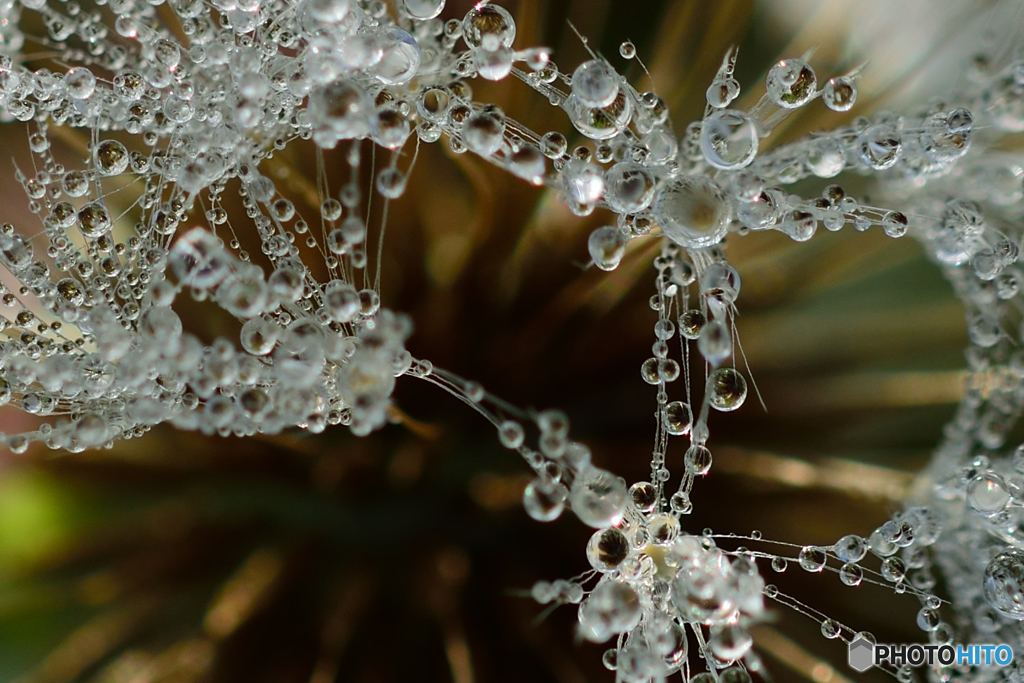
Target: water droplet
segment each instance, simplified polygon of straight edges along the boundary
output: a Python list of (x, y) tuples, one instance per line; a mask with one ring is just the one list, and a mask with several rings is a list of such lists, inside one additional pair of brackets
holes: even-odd
[(679, 322), (681, 334), (687, 339), (692, 340), (699, 338), (702, 330), (707, 323), (707, 319), (703, 312), (697, 309), (690, 309), (685, 311), (680, 315)]
[(822, 548), (811, 546), (805, 546), (800, 551), (798, 555), (800, 566), (805, 570), (811, 572), (821, 572), (824, 568), (828, 557)]
[(700, 147), (705, 160), (715, 168), (726, 170), (738, 170), (747, 166), (755, 159), (758, 149), (758, 135), (756, 127), (749, 115), (742, 111), (727, 109), (713, 111), (703, 122), (700, 135)]
[(1010, 502), (1010, 495), (1003, 478), (994, 473), (986, 472), (977, 476), (968, 483), (967, 490), (967, 502), (975, 510), (983, 514), (990, 515), (1000, 512)]
[(677, 517), (671, 514), (662, 514), (649, 519), (647, 529), (650, 542), (656, 545), (664, 546), (672, 543), (678, 535), (680, 530), (680, 525)]
[(649, 170), (634, 162), (622, 162), (613, 166), (605, 175), (605, 198), (611, 208), (618, 213), (638, 213), (648, 207), (653, 199), (655, 188), (655, 181)]
[(985, 567), (983, 588), (986, 601), (1000, 614), (1010, 619), (1024, 620), (1024, 552), (1011, 548), (994, 557)]
[(80, 230), (85, 237), (94, 239), (105, 235), (110, 232), (113, 226), (112, 220), (105, 206), (98, 202), (92, 202), (82, 207), (78, 213), (78, 219)]
[(112, 176), (121, 174), (127, 169), (130, 159), (127, 148), (121, 143), (115, 140), (103, 140), (96, 148), (94, 154), (95, 167), (101, 176)]
[(890, 237), (897, 238), (904, 236), (908, 230), (909, 221), (904, 213), (897, 211), (889, 211), (884, 216), (882, 220), (882, 227), (884, 232)]
[(569, 116), (575, 128), (586, 137), (596, 140), (604, 140), (614, 137), (623, 131), (629, 123), (632, 115), (632, 107), (631, 100), (620, 89), (612, 103), (604, 107), (590, 107), (581, 102), (574, 94), (569, 96), (564, 103), (563, 107)]
[(500, 6), (493, 4), (478, 4), (466, 14), (463, 20), (462, 36), (466, 43), (473, 48), (480, 47), (486, 40), (493, 49), (500, 45), (507, 48), (511, 47), (516, 35), (516, 29), (514, 21), (510, 13)]
[(916, 620), (918, 627), (927, 632), (931, 632), (937, 629), (942, 622), (941, 617), (936, 610), (928, 607), (924, 607), (918, 611)]
[(747, 394), (747, 386), (745, 380), (740, 372), (732, 368), (721, 368), (714, 371), (709, 378), (708, 385), (710, 392), (710, 405), (717, 410), (725, 412), (736, 410), (744, 404)]
[(523, 445), (525, 437), (524, 429), (520, 423), (510, 420), (506, 420), (499, 425), (499, 440), (504, 447), (511, 449), (516, 449)]
[(684, 456), (684, 460), (687, 472), (696, 476), (701, 476), (706, 475), (710, 468), (712, 463), (712, 455), (710, 450), (704, 446), (697, 444), (689, 446)]
[(486, 109), (469, 117), (463, 126), (462, 137), (468, 148), (482, 156), (489, 156), (499, 151), (504, 141), (505, 123), (504, 115), (497, 109)]
[(832, 550), (839, 559), (845, 562), (859, 562), (866, 554), (868, 549), (868, 545), (866, 540), (859, 536), (850, 534), (845, 536), (840, 539), (832, 546)]
[(575, 70), (571, 79), (571, 86), (572, 92), (583, 106), (594, 108), (603, 108), (612, 104), (619, 92), (619, 76), (606, 61), (595, 59), (580, 64)]
[(848, 586), (857, 586), (863, 581), (863, 569), (855, 563), (848, 562), (841, 567), (839, 572), (841, 581)]
[(595, 265), (602, 270), (608, 271), (613, 270), (618, 266), (624, 254), (628, 241), (628, 237), (622, 230), (615, 226), (602, 226), (592, 232), (588, 240), (588, 250)]
[(822, 621), (820, 628), (822, 635), (829, 639), (833, 639), (837, 638), (841, 635), (842, 629), (839, 623), (831, 619), (826, 619)]
[(595, 532), (589, 540), (586, 551), (587, 557), (594, 569), (603, 572), (614, 571), (628, 556), (630, 549), (630, 542), (619, 529), (611, 527)]
[(844, 77), (836, 77), (828, 80), (825, 85), (822, 92), (822, 98), (827, 107), (833, 111), (844, 112), (849, 110), (854, 106), (858, 94), (856, 85), (852, 78)]
[(781, 107), (790, 109), (802, 106), (811, 100), (816, 92), (816, 75), (809, 65), (801, 59), (784, 59), (775, 64), (769, 71), (766, 80), (767, 93), (774, 103)]
[(890, 168), (895, 165), (899, 158), (902, 148), (900, 136), (893, 126), (886, 124), (877, 124), (866, 129), (858, 138), (858, 153), (862, 162), (870, 168), (876, 170), (882, 170)]
[(670, 506), (673, 511), (679, 514), (689, 514), (692, 512), (693, 506), (689, 496), (685, 491), (678, 491), (670, 498)]
[(718, 659), (726, 662), (738, 660), (748, 652), (753, 644), (753, 638), (747, 630), (738, 625), (712, 626), (709, 645), (712, 652)]
[(401, 4), (406, 13), (411, 17), (415, 19), (424, 20), (431, 19), (438, 16), (445, 6), (445, 0), (401, 0)]
[(564, 485), (538, 478), (527, 485), (523, 495), (523, 506), (531, 518), (541, 522), (551, 521), (559, 517), (564, 508), (568, 492)]
[(593, 527), (602, 528), (612, 525), (620, 518), (626, 502), (627, 489), (624, 481), (611, 473), (595, 467), (589, 466), (581, 469), (573, 483), (571, 494), (571, 506), (573, 511), (582, 522)]
[(692, 421), (692, 413), (689, 404), (679, 401), (673, 401), (665, 406), (663, 414), (665, 430), (672, 435), (684, 435), (690, 432)]
[(904, 579), (906, 572), (905, 566), (902, 560), (896, 557), (886, 557), (881, 564), (881, 574), (887, 580), (894, 583), (900, 583)]
[(681, 246), (691, 249), (700, 249), (716, 245), (723, 239), (728, 229), (730, 210), (725, 192), (711, 179), (702, 176), (677, 178), (665, 184), (656, 197), (653, 204), (654, 217), (665, 235)]
[(648, 482), (637, 482), (630, 487), (629, 492), (630, 499), (634, 507), (639, 511), (645, 513), (651, 512), (654, 508), (657, 502), (657, 488), (652, 484)]

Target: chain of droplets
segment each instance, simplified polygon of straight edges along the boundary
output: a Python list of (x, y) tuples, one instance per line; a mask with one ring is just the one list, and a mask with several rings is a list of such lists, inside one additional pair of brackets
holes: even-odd
[[(1019, 63), (975, 79), (976, 88), (955, 102), (934, 102), (911, 117), (885, 113), (765, 151), (758, 144), (791, 112), (820, 98), (832, 110), (848, 111), (856, 101), (855, 71), (819, 84), (808, 55), (772, 66), (761, 101), (746, 111), (730, 108), (739, 94), (731, 51), (708, 90), (706, 114), (677, 140), (660, 97), (634, 90), (607, 60), (594, 55), (570, 74), (559, 72), (544, 49), (512, 50), (516, 28), (509, 13), (493, 4), (474, 7), (462, 21), (437, 21), (444, 0), (403, 0), (394, 19), (380, 2), (305, 0), (299, 3), (177, 0), (168, 4), (181, 26), (162, 25), (154, 2), (109, 1), (92, 13), (71, 2), (26, 1), (1, 5), (1, 50), (15, 56), (25, 41), (17, 27), (22, 7), (40, 13), (48, 34), (32, 39), (74, 66), (63, 73), (29, 69), (17, 59), (0, 59), (0, 106), (7, 117), (32, 123), (33, 175), (17, 173), (44, 230), (0, 230), (0, 260), (20, 283), (2, 299), (19, 310), (5, 320), (0, 398), (34, 414), (61, 416), (33, 433), (5, 437), (9, 448), (22, 451), (33, 438), (72, 451), (139, 434), (162, 420), (211, 432), (242, 434), (347, 422), (360, 435), (384, 423), (395, 376), (410, 373), (442, 385), (496, 424), (502, 444), (519, 451), (538, 475), (523, 494), (526, 509), (535, 519), (552, 520), (567, 507), (596, 530), (587, 550), (594, 571), (578, 579), (535, 586), (537, 600), (580, 603), (581, 633), (592, 641), (619, 638), (605, 660), (621, 680), (639, 681), (689, 669), (687, 626), (709, 671), (692, 676), (744, 681), (746, 668), (759, 669), (746, 626), (761, 615), (765, 595), (817, 618), (826, 637), (853, 637), (853, 631), (779, 594), (761, 578), (754, 560), (769, 557), (776, 572), (787, 564), (784, 554), (720, 550), (711, 535), (691, 536), (680, 531), (693, 481), (711, 468), (707, 412), (740, 408), (747, 384), (735, 365), (733, 312), (741, 281), (719, 247), (727, 232), (775, 229), (801, 241), (825, 229), (880, 227), (895, 238), (913, 229), (945, 268), (968, 307), (971, 370), (1013, 377), (997, 389), (972, 388), (931, 469), (941, 484), (924, 506), (910, 507), (865, 539), (849, 535), (829, 548), (802, 548), (796, 558), (807, 571), (820, 571), (835, 556), (843, 584), (857, 585), (864, 575), (859, 563), (869, 550), (881, 559), (881, 577), (922, 597), (920, 624), (937, 642), (952, 639), (952, 629), (936, 613), (928, 546), (950, 581), (962, 632), (1009, 634), (1024, 609), (1017, 532), (1021, 465), (997, 451), (1020, 410), (1021, 363), (1006, 330), (1018, 322), (1020, 159), (1003, 152), (963, 159), (971, 146), (994, 147), (1000, 133), (1024, 130), (1024, 72)], [(652, 480), (632, 485), (590, 464), (587, 448), (570, 440), (564, 414), (523, 412), (405, 352), (409, 319), (380, 308), (377, 287), (355, 288), (355, 272), (367, 268), (357, 145), (348, 154), (353, 176), (337, 201), (319, 186), (321, 241), (259, 166), (295, 139), (311, 139), (323, 149), (368, 137), (385, 149), (400, 150), (412, 135), (426, 144), (446, 137), (453, 152), (473, 152), (529, 181), (559, 189), (578, 215), (609, 208), (618, 220), (593, 232), (588, 245), (595, 266), (610, 271), (623, 257), (628, 241), (660, 230), (653, 357), (642, 365), (643, 378), (658, 388)], [(503, 79), (511, 75), (545, 95), (593, 145), (573, 148), (561, 132), (535, 133), (494, 106), (474, 101), (468, 78)], [(186, 289), (196, 299), (211, 299), (242, 321), (241, 352), (226, 338), (205, 346), (183, 329), (170, 304)], [(901, 211), (863, 205), (836, 184), (808, 200), (783, 188), (808, 176), (831, 179), (845, 170), (871, 176)], [(233, 181), (273, 268), (269, 278), (226, 233), (237, 230), (221, 202)], [(52, 125), (90, 129), (90, 160), (83, 169), (66, 170), (49, 151)], [(670, 436), (689, 436), (682, 482), (669, 496), (666, 454)], [(406, 181), (395, 154), (374, 184), (387, 201), (402, 195)], [(700, 409), (691, 410), (690, 341), (706, 363)], [(320, 284), (303, 262), (296, 239), (325, 260), (332, 279)], [(198, 199), (208, 225), (173, 239)], [(148, 154), (102, 134), (114, 131), (139, 137)], [(687, 400), (669, 401), (668, 386), (683, 375)], [(525, 447), (525, 421), (539, 429), (538, 449)], [(679, 336), (682, 364), (669, 358), (669, 342)], [(976, 111), (993, 133), (973, 130)], [(33, 245), (45, 236), (45, 260)], [(636, 57), (628, 42), (620, 56)]]
[[(540, 602), (580, 602), (581, 633), (596, 642), (620, 634), (604, 661), (624, 681), (641, 681), (682, 670), (689, 677), (685, 626), (692, 628), (711, 677), (745, 680), (744, 668), (758, 669), (744, 625), (760, 615), (760, 604), (734, 582), (737, 565), (741, 576), (758, 576), (752, 562), (725, 561), (719, 553), (704, 555), (679, 527), (680, 516), (690, 512), (689, 492), (695, 477), (706, 474), (711, 464), (707, 425), (708, 408), (733, 411), (746, 399), (746, 382), (735, 368), (721, 367), (733, 354), (732, 308), (739, 290), (740, 278), (717, 247), (728, 231), (778, 229), (798, 241), (810, 240), (819, 224), (834, 232), (850, 222), (859, 232), (878, 225), (891, 237), (902, 237), (911, 227), (945, 269), (967, 307), (971, 368), (977, 373), (1001, 370), (1003, 382), (997, 390), (969, 391), (955, 427), (967, 427), (950, 479), (957, 493), (939, 487), (940, 496), (961, 501), (950, 510), (931, 499), (902, 511), (865, 538), (850, 534), (828, 548), (804, 547), (797, 556), (802, 569), (821, 572), (829, 555), (839, 560), (842, 583), (855, 587), (865, 579), (860, 563), (869, 551), (881, 561), (879, 575), (900, 593), (912, 592), (922, 603), (916, 622), (934, 644), (998, 637), (1022, 650), (1020, 621), (1024, 616), (1024, 552), (1019, 551), (1020, 506), (1024, 500), (1024, 458), (1017, 454), (1013, 479), (1003, 477), (971, 447), (998, 448), (1021, 412), (1021, 353), (1009, 358), (1015, 339), (1003, 331), (1020, 323), (1018, 252), (1022, 168), (1019, 155), (986, 153), (1006, 134), (1024, 130), (1024, 70), (1019, 59), (1001, 71), (974, 79), (974, 91), (933, 103), (909, 117), (884, 112), (758, 155), (758, 141), (792, 109), (822, 97), (832, 109), (848, 110), (857, 96), (850, 76), (831, 79), (820, 92), (806, 59), (783, 60), (769, 71), (766, 96), (748, 112), (727, 109), (738, 93), (730, 54), (710, 89), (705, 119), (689, 126), (680, 150), (663, 164), (636, 147), (623, 111), (645, 99), (611, 100), (625, 85), (601, 59), (586, 63), (573, 74), (569, 98), (553, 93), (551, 102), (563, 104), (580, 133), (600, 141), (594, 157), (612, 168), (595, 168), (588, 150), (577, 148), (563, 164), (556, 182), (579, 214), (599, 204), (618, 213), (619, 223), (593, 232), (589, 245), (594, 264), (606, 270), (618, 266), (628, 241), (659, 227), (664, 237), (652, 307), (659, 313), (652, 356), (640, 369), (645, 382), (658, 386), (658, 435), (652, 460), (652, 482), (635, 483), (619, 520), (593, 534), (587, 557), (602, 577), (588, 595), (579, 589), (590, 577), (573, 582), (538, 583), (533, 592)], [(875, 177), (881, 194), (899, 201), (900, 211), (862, 205), (837, 185), (828, 185), (820, 198), (808, 200), (788, 194), (781, 188), (809, 176), (832, 179), (846, 169)], [(667, 436), (690, 435), (680, 489), (665, 503)], [(765, 595), (817, 619), (826, 638), (874, 640), (780, 595), (757, 577)], [(595, 82), (589, 70), (605, 77), (605, 115), (580, 115), (570, 100)], [(694, 341), (708, 368), (699, 418), (693, 422), (688, 344)], [(941, 618), (930, 555), (937, 556), (953, 586), (956, 627)], [(682, 336), (686, 401), (669, 401), (665, 386), (680, 377), (680, 364), (668, 358), (668, 341)], [(1019, 661), (1001, 674), (979, 674), (974, 666), (934, 667), (935, 678), (1017, 676)], [(961, 162), (975, 137), (973, 111), (981, 112), (983, 128), (973, 156)], [(786, 568), (785, 556), (760, 552), (778, 572)], [(559, 134), (546, 134), (541, 143), (564, 153)], [(902, 680), (913, 679), (911, 666), (891, 671)], [(696, 282), (699, 306), (690, 307), (689, 288)], [(691, 599), (696, 586), (703, 590), (700, 608)], [(708, 565), (720, 570), (709, 581)], [(600, 104), (588, 91), (588, 106)]]

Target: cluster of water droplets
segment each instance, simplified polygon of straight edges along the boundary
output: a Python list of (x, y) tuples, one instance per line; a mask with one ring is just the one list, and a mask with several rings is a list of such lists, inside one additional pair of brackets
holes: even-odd
[[(1024, 550), (1021, 546), (1020, 471), (991, 466), (1024, 407), (1019, 255), (1024, 158), (1003, 148), (1006, 135), (1024, 130), (1024, 63), (1017, 58), (1001, 69), (974, 73), (964, 89), (905, 114), (882, 112), (766, 150), (764, 140), (790, 112), (821, 99), (826, 107), (843, 113), (855, 106), (857, 70), (828, 79), (821, 88), (808, 56), (780, 61), (768, 71), (763, 97), (749, 110), (732, 108), (741, 90), (733, 75), (736, 52), (729, 52), (708, 92), (704, 118), (689, 125), (675, 148), (663, 157), (662, 140), (675, 140), (656, 95), (635, 92), (597, 56), (562, 81), (571, 87), (569, 97), (537, 86), (565, 108), (577, 131), (596, 142), (570, 151), (558, 133), (542, 136), (542, 149), (556, 151), (557, 186), (578, 214), (600, 206), (617, 214), (617, 222), (594, 230), (587, 245), (594, 265), (609, 271), (623, 260), (629, 240), (662, 235), (652, 307), (657, 313), (651, 357), (641, 365), (642, 379), (657, 388), (656, 439), (650, 479), (629, 489), (650, 494), (649, 509), (631, 499), (620, 520), (595, 534), (587, 550), (599, 580), (589, 593), (536, 590), (539, 601), (580, 602), (580, 632), (592, 640), (618, 639), (604, 660), (622, 681), (643, 681), (677, 671), (678, 634), (690, 631), (711, 676), (744, 676), (733, 671), (760, 666), (737, 651), (726, 657), (715, 647), (716, 625), (687, 614), (684, 595), (707, 583), (662, 564), (698, 567), (706, 556), (689, 553), (693, 538), (679, 530), (692, 508), (689, 495), (695, 479), (708, 473), (712, 463), (707, 418), (710, 410), (730, 411), (743, 405), (748, 386), (735, 361), (738, 345), (733, 317), (741, 280), (721, 249), (727, 234), (772, 229), (804, 242), (822, 226), (827, 230), (880, 228), (891, 238), (914, 234), (944, 271), (965, 305), (971, 347), (966, 351), (972, 379), (959, 413), (909, 506), (866, 537), (848, 535), (830, 547), (805, 547), (792, 559), (777, 550), (738, 553), (757, 576), (755, 558), (769, 561), (774, 571), (784, 571), (790, 560), (809, 572), (834, 571), (847, 587), (876, 582), (921, 601), (917, 624), (934, 644), (968, 641), (1007, 642), (1024, 651), (1019, 621), (1024, 619)], [(888, 207), (864, 203), (833, 182), (817, 198), (794, 195), (786, 187), (808, 178), (832, 179), (842, 174), (867, 176), (873, 197)], [(758, 579), (764, 595), (818, 620), (826, 638), (872, 638), (819, 613)], [(1019, 676), (1017, 663), (1001, 672), (936, 666), (929, 674), (942, 682), (965, 675), (976, 681)], [(685, 437), (679, 486), (670, 488), (666, 454), (673, 437)], [(707, 588), (708, 600), (740, 605), (723, 574), (718, 589)], [(728, 628), (742, 630), (761, 610), (732, 612)], [(935, 594), (939, 571), (950, 588), (953, 604), (945, 606)], [(636, 580), (632, 557), (656, 567), (652, 577)], [(694, 349), (704, 364), (704, 376), (690, 376)], [(604, 113), (579, 119), (580, 101)], [(916, 673), (907, 666), (891, 672), (903, 681)], [(659, 550), (658, 535), (681, 539)], [(627, 95), (625, 105), (610, 99), (613, 93)], [(622, 563), (609, 577), (608, 562)], [(872, 557), (877, 568), (863, 566)]]
[[(2, 437), (7, 448), (22, 453), (32, 441), (75, 451), (133, 437), (162, 422), (211, 433), (240, 435), (343, 424), (362, 435), (386, 423), (396, 376), (409, 375), (438, 384), (491, 421), (503, 446), (517, 451), (536, 474), (524, 493), (524, 508), (536, 520), (551, 521), (568, 509), (595, 531), (585, 552), (593, 570), (579, 579), (537, 583), (532, 593), (539, 602), (578, 604), (581, 636), (599, 642), (614, 640), (603, 661), (623, 681), (659, 680), (678, 671), (689, 681), (743, 683), (760, 667), (748, 628), (764, 614), (764, 597), (818, 619), (825, 638), (853, 639), (858, 633), (766, 585), (757, 561), (783, 572), (791, 561), (812, 574), (832, 569), (847, 586), (882, 582), (922, 600), (918, 623), (933, 642), (997, 637), (1023, 651), (1022, 457), (1003, 444), (1024, 408), (1019, 259), (1024, 167), (1004, 137), (1024, 130), (1024, 59), (978, 59), (964, 89), (906, 114), (881, 112), (784, 144), (771, 144), (772, 130), (798, 108), (819, 106), (845, 113), (856, 104), (858, 68), (821, 80), (808, 53), (770, 66), (759, 101), (742, 109), (732, 49), (707, 90), (704, 116), (676, 135), (664, 99), (633, 87), (610, 60), (596, 53), (570, 71), (557, 68), (546, 48), (516, 46), (516, 23), (504, 7), (481, 2), (460, 19), (440, 19), (445, 1), (282, 0), (107, 0), (88, 10), (73, 1), (22, 0), (0, 4), (0, 115), (28, 124), (32, 171), (16, 171), (34, 221), (0, 226), (0, 262), (9, 275), (0, 286), (0, 400), (41, 418), (38, 428)], [(755, 550), (719, 548), (719, 536), (686, 532), (692, 485), (711, 470), (709, 415), (744, 406), (748, 392), (734, 319), (742, 280), (723, 250), (727, 235), (775, 229), (798, 241), (845, 227), (919, 237), (966, 304), (973, 381), (913, 501), (875, 532), (789, 553), (752, 534)], [(650, 481), (629, 483), (592, 463), (588, 448), (570, 438), (568, 417), (557, 411), (525, 412), (407, 352), (410, 320), (383, 307), (367, 244), (369, 198), (360, 183), (366, 139), (390, 158), (374, 171), (372, 191), (388, 204), (406, 191), (406, 147), (443, 141), (455, 153), (472, 153), (533, 184), (550, 187), (580, 216), (605, 209), (610, 219), (587, 240), (593, 266), (613, 271), (634, 239), (657, 239), (652, 355), (640, 366), (642, 380), (656, 388)], [(519, 79), (567, 116), (565, 130), (534, 131), (472, 95), (474, 79)], [(319, 150), (344, 146), (351, 179), (332, 192), (322, 166), (314, 188), (274, 155), (307, 139)], [(175, 308), (185, 296), (220, 307), (238, 322), (238, 332), (206, 343), (184, 328)], [(875, 202), (864, 203), (833, 181), (818, 196), (802, 197), (787, 188), (807, 178), (832, 179), (843, 174), (864, 176)], [(45, 58), (24, 52), (23, 16), (39, 16), (46, 33), (29, 41), (61, 56), (59, 66), (29, 68)], [(87, 143), (75, 165), (53, 150), (66, 129), (80, 129)], [(932, 593), (940, 570), (954, 600), (947, 608)], [(669, 446), (679, 440), (681, 476), (673, 483)], [(989, 673), (935, 670), (938, 680)], [(637, 60), (635, 46), (623, 42), (618, 59)]]

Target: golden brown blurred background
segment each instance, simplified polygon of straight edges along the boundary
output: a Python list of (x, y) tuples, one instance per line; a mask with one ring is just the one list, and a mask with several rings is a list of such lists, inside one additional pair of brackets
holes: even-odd
[[(530, 521), (519, 504), (529, 471), (477, 415), (426, 383), (403, 377), (396, 394), (395, 425), (362, 439), (344, 430), (224, 439), (159, 427), (141, 438), (76, 455), (31, 450), (23, 455), (0, 454), (0, 681), (71, 683), (418, 681), (583, 683), (615, 680), (601, 665), (602, 646), (577, 643), (571, 605), (542, 618), (543, 608), (524, 595), (535, 580), (571, 577), (589, 568), (583, 550), (590, 532), (570, 515), (548, 525)], [(935, 443), (960, 394), (964, 323), (951, 291), (914, 241), (848, 229), (798, 245), (775, 233), (730, 238), (726, 253), (743, 277), (738, 320), (740, 340), (767, 410), (752, 396), (740, 412), (712, 417), (712, 474), (697, 483), (687, 531), (751, 532), (798, 544), (830, 544), (846, 533), (868, 534), (894, 510)], [(613, 273), (584, 269), (588, 231), (612, 219), (605, 213), (575, 218), (550, 191), (530, 187), (469, 155), (453, 156), (443, 143), (422, 147), (405, 196), (391, 205), (383, 266), (382, 301), (415, 318), (412, 354), (472, 380), (517, 405), (566, 410), (575, 437), (592, 447), (597, 462), (633, 481), (648, 476), (656, 393), (640, 379), (639, 366), (649, 355), (656, 315), (648, 308), (658, 237), (635, 240), (623, 265)], [(551, 45), (556, 63), (570, 71), (586, 55), (569, 22), (643, 90), (653, 86), (671, 105), (677, 132), (703, 111), (704, 91), (729, 45), (740, 45), (738, 74), (748, 105), (763, 93), (763, 74), (775, 59), (815, 47), (819, 79), (844, 73), (882, 51), (866, 68), (858, 114), (889, 105), (924, 81), (969, 6), (980, 12), (991, 3), (874, 3), (889, 20), (851, 3), (717, 1), (527, 1), (504, 3), (518, 19), (517, 47)], [(845, 588), (834, 574), (811, 575), (794, 568), (777, 575), (765, 564), (766, 580), (856, 630), (872, 630), (881, 641), (918, 642), (915, 599), (875, 587)], [(828, 683), (861, 677), (844, 666), (845, 645), (821, 638), (816, 622), (776, 607), (755, 641), (775, 680)], [(571, 130), (564, 116), (519, 82), (473, 83), (476, 99), (493, 102), (537, 132)], [(316, 180), (308, 147), (280, 153), (267, 169), (280, 187), (300, 200)], [(186, 328), (204, 338), (237, 333), (237, 323), (210, 314), (211, 307), (181, 306)], [(786, 123), (776, 139), (793, 138), (849, 119), (815, 104)], [(3, 221), (31, 220), (16, 183), (3, 183)], [(7, 124), (0, 134), (15, 160), (28, 158), (24, 124)], [(634, 41), (652, 79), (617, 56), (620, 42)], [(341, 149), (326, 153), (326, 169), (345, 168)], [(470, 4), (450, 1), (443, 16), (460, 17)], [(0, 417), (7, 432), (23, 418), (6, 408)], [(667, 465), (681, 473), (682, 449), (676, 444)], [(814, 196), (824, 183), (805, 182), (794, 191)], [(73, 135), (61, 140), (69, 159), (76, 155)], [(928, 18), (907, 29), (914, 10)]]

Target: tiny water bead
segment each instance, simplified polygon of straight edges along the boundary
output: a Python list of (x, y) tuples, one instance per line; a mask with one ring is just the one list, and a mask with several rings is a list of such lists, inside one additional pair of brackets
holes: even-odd
[(840, 637), (842, 633), (842, 627), (838, 622), (832, 619), (825, 619), (821, 622), (820, 629), (823, 636), (829, 639), (835, 639)]
[(917, 624), (920, 629), (927, 632), (932, 632), (938, 629), (942, 622), (940, 614), (935, 609), (927, 607), (923, 607), (917, 614)]
[(703, 312), (697, 309), (690, 309), (683, 312), (680, 316), (679, 320), (680, 332), (686, 339), (693, 340), (697, 339), (700, 335), (703, 328), (707, 323), (707, 319)]

